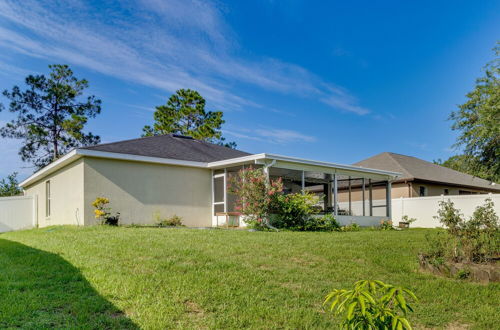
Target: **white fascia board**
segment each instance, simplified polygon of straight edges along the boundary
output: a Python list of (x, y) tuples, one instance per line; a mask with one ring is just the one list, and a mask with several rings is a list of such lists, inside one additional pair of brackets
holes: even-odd
[(220, 161), (208, 163), (209, 168), (218, 168), (226, 166), (234, 166), (250, 162), (264, 162), (268, 160), (275, 160), (299, 164), (304, 164), (309, 165), (329, 168), (333, 170), (340, 169), (360, 172), (363, 173), (370, 173), (374, 174), (385, 175), (392, 178), (396, 178), (401, 176), (401, 174), (397, 172), (388, 171), (361, 167), (349, 165), (345, 165), (327, 162), (311, 160), (287, 156), (271, 154), (261, 153), (262, 154), (257, 154)]
[(260, 154), (254, 154), (246, 156), (234, 158), (218, 161), (208, 163), (208, 167), (213, 169), (222, 168), (229, 166), (235, 166), (243, 164), (250, 162), (254, 162), (257, 160), (265, 159), (266, 155), (266, 154), (262, 153)]
[(204, 162), (186, 161), (182, 160), (170, 159), (155, 157), (142, 156), (129, 154), (115, 153), (84, 149), (74, 149), (64, 156), (35, 173), (18, 185), (21, 187), (25, 187), (37, 181), (61, 168), (70, 163), (82, 157), (91, 157), (111, 159), (153, 163), (171, 165), (183, 166), (201, 168), (208, 168), (208, 164)]
[(279, 160), (292, 162), (301, 163), (318, 166), (329, 167), (336, 169), (342, 169), (356, 171), (371, 173), (380, 174), (390, 176), (395, 178), (401, 176), (401, 173), (376, 169), (360, 167), (358, 166), (338, 164), (336, 163), (327, 162), (311, 160), (280, 155), (270, 154), (266, 154), (267, 158)]
[(20, 187), (25, 187), (33, 183), (51, 173), (76, 160), (82, 156), (77, 153), (78, 149), (74, 149), (62, 157), (48, 165), (36, 172), (26, 179), (19, 184)]

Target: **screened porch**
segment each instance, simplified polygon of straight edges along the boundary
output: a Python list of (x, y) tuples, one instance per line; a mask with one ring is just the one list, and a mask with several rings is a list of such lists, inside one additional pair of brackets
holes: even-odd
[(262, 156), (256, 155), (221, 162), (211, 163), (213, 180), (212, 190), (213, 212), (213, 226), (227, 225), (232, 226), (240, 226), (244, 225), (240, 218), (236, 209), (236, 196), (230, 193), (227, 188), (232, 177), (237, 175), (239, 170), (246, 168), (262, 168), (270, 180), (281, 178), (284, 183), (284, 194), (306, 192), (314, 194), (319, 215), (320, 214), (332, 213), (341, 225), (356, 223), (362, 226), (371, 226), (378, 225), (381, 220), (391, 219), (391, 180), (397, 177), (398, 173), (363, 168), (338, 164), (313, 161), (281, 156), (262, 154)]

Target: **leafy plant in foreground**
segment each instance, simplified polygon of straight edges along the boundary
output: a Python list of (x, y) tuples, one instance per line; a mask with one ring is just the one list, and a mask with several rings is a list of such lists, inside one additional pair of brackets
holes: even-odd
[(350, 290), (340, 289), (335, 289), (327, 295), (324, 302), (335, 315), (343, 315), (343, 320), (341, 324), (343, 329), (412, 329), (411, 325), (406, 316), (413, 308), (408, 302), (406, 297), (417, 302), (417, 298), (413, 292), (405, 288), (395, 286), (376, 280), (362, 280), (354, 283), (354, 288)]

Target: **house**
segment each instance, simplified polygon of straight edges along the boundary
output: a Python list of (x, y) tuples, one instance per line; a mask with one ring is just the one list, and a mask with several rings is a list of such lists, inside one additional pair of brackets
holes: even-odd
[[(384, 152), (374, 156), (353, 164), (360, 167), (372, 168), (398, 172), (402, 174), (398, 179), (392, 182), (392, 198), (407, 197), (418, 197), (448, 195), (460, 195), (494, 193), (500, 193), (500, 186), (492, 182), (420, 159), (415, 157), (388, 152)], [(377, 196), (373, 199), (382, 199), (381, 193), (374, 192)], [(341, 198), (341, 200), (346, 200), (346, 193)]]
[[(270, 178), (281, 177), (287, 191), (300, 191), (312, 186), (322, 185), (324, 194), (323, 211), (339, 215), (339, 221), (348, 223), (355, 221), (362, 225), (378, 224), (381, 218), (390, 218), (391, 181), (398, 178), (399, 173), (385, 170), (365, 168), (263, 153), (253, 154), (178, 135), (161, 135), (103, 144), (75, 149), (32, 175), (20, 184), (27, 196), (33, 196), (36, 202), (35, 218), (38, 226), (69, 224), (80, 225), (90, 225), (96, 222), (92, 202), (98, 197), (108, 197), (113, 212), (120, 212), (122, 224), (153, 224), (156, 217), (180, 216), (186, 226), (209, 227), (224, 223), (227, 213), (234, 212), (236, 197), (227, 190), (228, 181), (243, 167), (262, 168)], [(384, 187), (386, 204), (384, 214), (378, 217), (365, 214), (355, 217), (344, 217), (338, 212), (338, 184), (347, 178), (354, 178), (366, 183), (366, 187)]]

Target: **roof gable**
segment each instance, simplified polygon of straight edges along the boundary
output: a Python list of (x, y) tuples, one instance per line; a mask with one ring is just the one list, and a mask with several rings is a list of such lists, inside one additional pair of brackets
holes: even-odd
[(165, 135), (139, 138), (135, 139), (96, 145), (79, 149), (83, 149), (135, 155), (153, 157), (202, 162), (210, 162), (245, 156), (250, 154), (245, 152), (218, 145), (187, 137), (169, 134)]
[(490, 181), (486, 180), (442, 166), (414, 157), (393, 153), (385, 152), (356, 163), (353, 165), (393, 171), (397, 171), (403, 174), (401, 180), (422, 180), (448, 184), (484, 188), (490, 190), (495, 190), (500, 191), (500, 187), (492, 185)]

